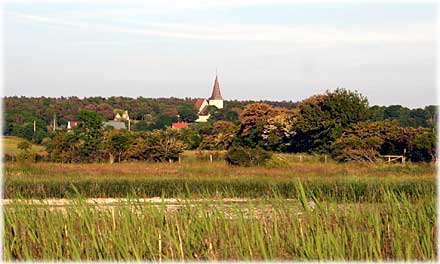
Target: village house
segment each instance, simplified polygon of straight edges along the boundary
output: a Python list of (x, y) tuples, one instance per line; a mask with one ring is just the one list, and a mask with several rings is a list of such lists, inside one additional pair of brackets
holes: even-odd
[(129, 115), (128, 114), (128, 110), (125, 110), (121, 116), (119, 113), (116, 113), (115, 118), (114, 116), (114, 121), (120, 121), (118, 122), (125, 121), (129, 121), (130, 119)]
[(189, 124), (185, 122), (176, 122), (172, 123), (172, 128), (175, 129), (184, 129), (189, 127)]
[(75, 127), (77, 126), (77, 121), (68, 121), (67, 125), (67, 129), (70, 130)]
[(122, 116), (120, 113), (116, 113), (114, 119), (103, 123), (104, 128), (107, 127), (111, 127), (117, 130), (123, 129), (127, 129), (126, 122), (124, 121), (128, 121), (128, 131), (130, 131), (130, 125), (131, 121), (128, 112), (128, 110), (124, 110), (124, 111), (122, 114)]

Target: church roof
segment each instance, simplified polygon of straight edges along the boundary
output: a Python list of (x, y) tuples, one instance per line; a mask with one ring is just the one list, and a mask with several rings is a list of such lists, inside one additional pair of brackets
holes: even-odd
[(104, 127), (110, 126), (111, 127), (112, 127), (117, 130), (122, 129), (126, 129), (126, 127), (125, 122), (111, 121), (107, 121), (109, 122), (104, 122)]
[(204, 106), (199, 112), (199, 115), (207, 115), (207, 111), (209, 106), (208, 105)]
[(202, 110), (200, 109), (203, 103), (206, 99), (202, 98), (198, 98), (195, 103), (195, 107), (199, 112)]
[(213, 88), (213, 91), (211, 97), (208, 99), (213, 100), (223, 100), (223, 99), (220, 92), (220, 88), (218, 80), (218, 77), (216, 76)]

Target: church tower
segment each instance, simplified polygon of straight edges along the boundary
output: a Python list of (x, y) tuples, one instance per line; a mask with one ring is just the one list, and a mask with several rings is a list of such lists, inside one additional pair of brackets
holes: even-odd
[(209, 105), (211, 105), (215, 106), (219, 109), (223, 109), (223, 99), (221, 95), (219, 83), (217, 74), (214, 83), (212, 94), (210, 98), (209, 99)]

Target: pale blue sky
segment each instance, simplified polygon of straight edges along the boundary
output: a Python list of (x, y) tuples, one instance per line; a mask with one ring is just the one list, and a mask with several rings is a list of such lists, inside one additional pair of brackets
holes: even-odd
[(47, 96), (84, 96), (209, 97), (217, 66), (222, 93), (225, 99), (301, 100), (311, 95), (340, 87), (357, 90), (369, 98), (370, 104), (388, 105), (399, 104), (414, 107), (436, 104), (436, 6), (432, 3), (411, 4), (405, 3), (372, 3), (350, 4), (336, 2), (307, 4), (282, 0), (226, 1), (173, 0), (151, 1), (60, 1), (7, 1), (4, 5), (4, 95)]

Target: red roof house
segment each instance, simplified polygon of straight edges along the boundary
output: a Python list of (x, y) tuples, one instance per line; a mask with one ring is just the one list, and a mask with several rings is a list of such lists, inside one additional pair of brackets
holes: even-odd
[(77, 121), (68, 121), (67, 128), (68, 129), (72, 129), (72, 128), (77, 126)]
[(172, 123), (172, 128), (175, 129), (181, 129), (188, 128), (189, 126), (189, 124), (185, 122), (175, 122), (177, 123)]

